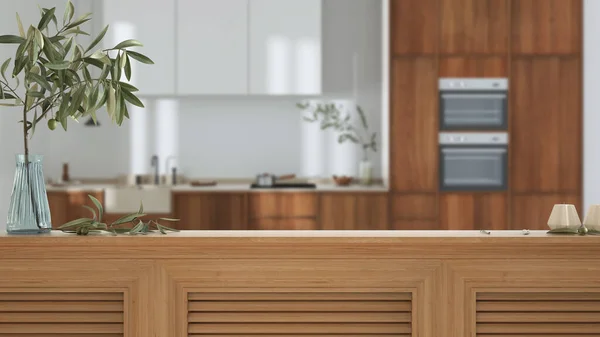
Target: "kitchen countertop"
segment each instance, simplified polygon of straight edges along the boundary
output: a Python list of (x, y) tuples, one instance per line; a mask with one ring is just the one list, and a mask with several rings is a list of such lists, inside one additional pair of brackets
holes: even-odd
[[(340, 186), (332, 184), (317, 184), (317, 189), (295, 188), (268, 188), (252, 189), (249, 184), (230, 184), (225, 183), (212, 186), (202, 186), (180, 185), (173, 186), (161, 185), (159, 187), (169, 188), (174, 192), (388, 192), (388, 187), (381, 185), (376, 185), (364, 186), (360, 185)], [(100, 192), (108, 188), (113, 188), (117, 186), (113, 184), (79, 184), (75, 185), (58, 186), (46, 185), (47, 192), (79, 192), (83, 191)]]

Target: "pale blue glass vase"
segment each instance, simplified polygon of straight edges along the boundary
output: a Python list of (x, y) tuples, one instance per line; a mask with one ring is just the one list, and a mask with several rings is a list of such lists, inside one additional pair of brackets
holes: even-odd
[(29, 164), (26, 166), (25, 155), (16, 155), (16, 169), (10, 203), (7, 221), (7, 232), (13, 234), (32, 234), (50, 232), (52, 227), (51, 222), (51, 217), (44, 179), (43, 168), (43, 155), (29, 155), (28, 156)]

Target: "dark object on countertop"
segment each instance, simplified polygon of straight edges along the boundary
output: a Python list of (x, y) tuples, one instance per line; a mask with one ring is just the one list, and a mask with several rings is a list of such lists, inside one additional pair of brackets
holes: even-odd
[(100, 125), (99, 121), (94, 122), (93, 118), (91, 117), (83, 124), (87, 127), (96, 127), (100, 126)]
[(69, 168), (69, 164), (67, 163), (63, 163), (62, 172), (62, 181), (64, 182), (68, 182), (70, 181)]
[(177, 171), (176, 167), (173, 167), (172, 170), (172, 185), (176, 185), (177, 183)]
[(142, 175), (136, 175), (135, 178), (135, 184), (139, 186), (140, 185), (142, 185)]
[(296, 174), (289, 174), (280, 176), (276, 176), (272, 174), (267, 173), (263, 173), (256, 176), (256, 180), (254, 184), (258, 186), (270, 186), (274, 185), (279, 181), (286, 180), (290, 180), (296, 178)]
[(153, 155), (151, 158), (151, 166), (155, 169), (154, 176), (154, 183), (155, 185), (159, 185), (160, 183), (159, 168), (158, 167), (159, 163), (159, 159), (157, 155)]
[(254, 183), (249, 186), (253, 189), (281, 189), (294, 188), (298, 189), (299, 188), (314, 189), (316, 188), (316, 184), (312, 183), (286, 183), (267, 185), (262, 185)]
[(339, 176), (333, 175), (333, 179), (336, 185), (339, 186), (348, 186), (352, 183), (353, 179), (353, 177), (347, 176)]
[(204, 187), (215, 186), (217, 185), (217, 181), (194, 181), (190, 182), (190, 185), (194, 187)]

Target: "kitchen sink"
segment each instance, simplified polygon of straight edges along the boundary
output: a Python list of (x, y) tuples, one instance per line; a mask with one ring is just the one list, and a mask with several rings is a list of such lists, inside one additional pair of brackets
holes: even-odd
[(105, 188), (104, 193), (104, 207), (106, 213), (133, 213), (138, 211), (140, 206), (140, 202), (143, 202), (144, 213), (171, 213), (171, 186), (141, 185), (139, 186), (118, 186)]

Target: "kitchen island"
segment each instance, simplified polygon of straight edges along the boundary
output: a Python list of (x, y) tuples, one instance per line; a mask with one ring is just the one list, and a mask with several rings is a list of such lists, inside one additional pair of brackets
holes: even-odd
[(600, 335), (600, 236), (551, 236), (542, 231), (532, 231), (528, 236), (519, 231), (493, 231), (489, 234), (472, 231), (187, 231), (165, 235), (123, 236), (99, 235), (80, 237), (54, 231), (48, 235), (30, 236), (11, 236), (0, 233), (0, 336), (92, 336), (97, 337), (272, 336), (393, 336), (447, 337), (570, 336), (587, 337)]

